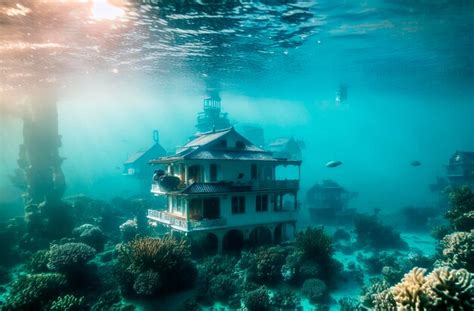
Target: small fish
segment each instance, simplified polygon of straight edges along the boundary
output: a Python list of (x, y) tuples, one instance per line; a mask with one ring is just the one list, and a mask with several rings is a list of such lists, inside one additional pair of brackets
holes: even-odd
[(341, 165), (343, 163), (340, 161), (328, 161), (330, 162), (326, 163), (326, 167), (333, 168)]
[(420, 166), (421, 164), (421, 162), (414, 160), (416, 161), (412, 161), (410, 164), (411, 166), (416, 167)]

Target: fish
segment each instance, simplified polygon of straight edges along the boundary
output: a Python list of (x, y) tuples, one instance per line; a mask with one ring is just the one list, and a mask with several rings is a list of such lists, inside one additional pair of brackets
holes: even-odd
[(414, 162), (413, 160), (410, 164), (411, 166), (416, 167), (421, 165), (421, 162), (416, 160)]
[(335, 160), (337, 161), (332, 160), (334, 161), (330, 161), (326, 163), (326, 167), (333, 168), (341, 165), (343, 163), (340, 161)]

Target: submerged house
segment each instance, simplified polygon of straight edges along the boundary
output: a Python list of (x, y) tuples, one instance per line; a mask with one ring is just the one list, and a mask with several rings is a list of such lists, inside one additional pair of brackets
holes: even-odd
[(451, 157), (447, 166), (447, 177), (449, 181), (452, 185), (466, 185), (474, 187), (474, 152), (456, 151)]
[(302, 160), (302, 150), (304, 147), (304, 142), (295, 140), (293, 137), (285, 137), (283, 138), (279, 138), (269, 142), (267, 145), (267, 149), (272, 152), (276, 157), (287, 158), (293, 160)]
[(156, 129), (153, 133), (154, 144), (147, 148), (142, 149), (130, 155), (127, 160), (123, 164), (123, 174), (127, 176), (133, 177), (143, 182), (144, 187), (146, 184), (146, 189), (150, 188), (149, 187), (149, 182), (153, 175), (154, 168), (148, 164), (150, 160), (167, 155), (166, 151), (159, 142), (159, 134)]
[[(173, 231), (182, 233), (192, 238), (204, 240), (215, 251), (227, 251), (241, 248), (246, 242), (259, 244), (284, 241), (294, 237), (298, 205), (297, 194), (299, 189), (300, 169), (301, 161), (274, 157), (271, 153), (256, 146), (232, 128), (202, 133), (178, 150), (176, 154), (151, 161), (151, 163), (165, 165), (166, 170), (156, 170), (151, 190), (155, 196), (166, 196), (167, 203), (163, 210), (156, 209), (148, 211), (148, 217), (151, 223), (168, 225)], [(277, 173), (280, 166), (292, 166), (297, 171), (291, 179), (277, 179)]]
[(350, 200), (358, 194), (348, 191), (333, 180), (324, 180), (320, 183), (317, 183), (308, 190), (306, 194), (306, 200), (308, 204), (310, 216), (311, 220), (320, 223), (349, 222), (355, 214), (355, 210), (351, 209), (347, 209), (347, 205)]

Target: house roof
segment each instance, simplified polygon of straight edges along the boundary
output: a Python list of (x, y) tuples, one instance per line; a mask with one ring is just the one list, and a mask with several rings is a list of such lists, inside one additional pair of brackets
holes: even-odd
[[(240, 134), (232, 127), (232, 128), (200, 134), (194, 139), (186, 144), (181, 148), (179, 148), (176, 154), (150, 161), (150, 163), (167, 163), (180, 160), (232, 160), (277, 161), (286, 161), (288, 160), (274, 157), (271, 152), (266, 151), (256, 146)], [(245, 144), (240, 148), (219, 147), (211, 144), (228, 135), (234, 135), (235, 139), (243, 142)]]
[(165, 149), (158, 143), (156, 143), (149, 147), (150, 148), (145, 148), (138, 151), (129, 156), (129, 158), (123, 163), (126, 164), (130, 164), (135, 162), (147, 155), (149, 155), (153, 157), (160, 156), (166, 154), (166, 153)]

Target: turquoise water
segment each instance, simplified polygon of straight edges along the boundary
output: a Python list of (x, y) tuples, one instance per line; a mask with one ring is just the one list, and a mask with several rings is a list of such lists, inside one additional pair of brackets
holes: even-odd
[[(202, 100), (209, 97), (221, 99), (223, 112), (227, 113), (231, 124), (238, 129), (250, 124), (263, 129), (265, 144), (279, 137), (290, 137), (303, 142), (298, 227), (300, 231), (320, 223), (311, 218), (306, 193), (314, 184), (328, 179), (357, 194), (349, 200), (346, 207), (368, 215), (378, 214), (378, 219), (397, 230), (409, 245), (398, 257), (417, 252), (429, 257), (436, 255), (439, 241), (429, 235), (433, 226), (448, 222), (443, 216), (449, 207), (447, 195), (429, 189), (438, 177), (446, 179), (446, 166), (456, 150), (474, 152), (474, 1), (422, 0), (317, 1), (279, 0), (258, 1), (246, 0), (86, 0), (0, 0), (0, 222), (5, 223), (14, 216), (23, 219), (26, 204), (23, 196), (31, 187), (24, 177), (26, 172), (18, 161), (21, 144), (29, 145), (24, 126), (51, 106), (53, 112), (37, 123), (39, 136), (29, 136), (33, 141), (45, 134), (38, 129), (51, 127), (52, 137), (60, 136), (61, 146), (49, 148), (47, 138), (37, 154), (49, 153), (65, 158), (47, 169), (55, 171), (54, 183), (64, 175), (66, 188), (59, 198), (71, 204), (80, 195), (110, 203), (118, 220), (108, 228), (100, 227), (108, 239), (104, 251), (111, 250), (121, 241), (118, 225), (136, 216), (131, 199), (151, 200), (147, 189), (150, 177), (144, 181), (124, 175), (124, 162), (136, 151), (153, 145), (153, 130), (159, 130), (159, 142), (169, 154), (196, 132), (196, 116), (202, 109)], [(32, 272), (23, 266), (31, 254), (62, 238), (74, 239), (70, 232), (48, 239), (40, 246), (39, 238), (29, 240), (34, 247), (25, 251), (21, 236), (31, 234), (27, 226), (9, 236), (12, 226), (2, 226), (2, 241), (12, 240), (9, 262), (0, 262), (0, 268), (11, 269), (13, 277)], [(344, 244), (335, 246), (334, 257), (345, 265), (352, 260), (363, 267), (362, 257), (379, 252), (359, 246), (349, 254)], [(331, 290), (329, 305), (336, 310), (339, 298), (360, 295), (362, 285), (351, 281)], [(408, 221), (406, 207), (427, 208), (430, 220)], [(323, 223), (329, 236), (342, 227), (356, 242), (357, 236), (350, 224), (338, 225)], [(167, 300), (165, 309), (179, 308), (174, 303), (190, 293), (188, 289)], [(93, 303), (90, 293), (74, 288), (74, 294), (85, 297), (89, 308)], [(326, 162), (342, 161), (341, 167), (327, 168)], [(375, 275), (363, 270), (364, 281)], [(9, 293), (11, 282), (0, 285)], [(157, 303), (145, 299), (145, 306)], [(74, 227), (84, 224), (75, 219)], [(291, 288), (299, 293), (300, 285)], [(306, 300), (305, 309), (312, 308)]]

